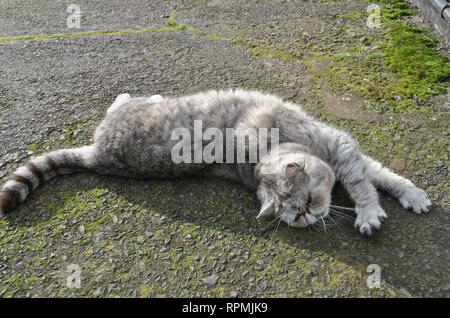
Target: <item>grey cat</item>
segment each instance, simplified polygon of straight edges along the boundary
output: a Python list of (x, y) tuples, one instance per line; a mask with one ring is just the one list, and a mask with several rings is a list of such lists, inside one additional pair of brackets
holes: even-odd
[[(31, 159), (26, 165), (18, 168), (3, 186), (0, 195), (0, 209), (5, 215), (22, 203), (40, 183), (57, 175), (80, 171), (94, 171), (98, 173), (144, 178), (153, 177), (170, 177), (194, 174), (205, 174), (236, 180), (255, 190), (261, 203), (261, 209), (257, 217), (274, 215), (293, 227), (304, 227), (313, 224), (328, 215), (331, 198), (331, 190), (336, 179), (342, 183), (355, 203), (356, 220), (355, 225), (362, 234), (372, 235), (374, 229), (379, 229), (383, 220), (387, 217), (379, 203), (376, 188), (385, 190), (398, 199), (404, 208), (412, 208), (415, 213), (427, 212), (431, 203), (425, 192), (406, 179), (392, 172), (373, 159), (361, 153), (357, 144), (348, 134), (319, 122), (306, 114), (299, 105), (284, 101), (276, 96), (238, 89), (234, 90), (208, 91), (188, 96), (168, 98), (157, 95), (150, 97), (131, 98), (128, 94), (120, 94), (96, 130), (93, 144), (81, 148), (53, 151)], [(201, 120), (204, 128), (215, 127), (222, 131), (228, 128), (279, 128), (279, 145), (271, 148), (256, 164), (246, 163), (175, 163), (171, 158), (171, 151), (177, 141), (170, 139), (173, 129), (184, 127), (193, 133), (195, 120)]]

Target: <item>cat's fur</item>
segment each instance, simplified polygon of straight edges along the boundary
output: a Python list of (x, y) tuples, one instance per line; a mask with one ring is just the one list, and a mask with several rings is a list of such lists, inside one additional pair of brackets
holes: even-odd
[[(383, 189), (398, 199), (405, 208), (412, 208), (416, 213), (427, 212), (431, 203), (425, 192), (414, 185), (408, 180), (392, 172), (360, 151), (357, 144), (348, 134), (319, 122), (303, 112), (299, 105), (284, 101), (276, 96), (237, 89), (239, 90), (208, 91), (189, 96), (169, 98), (160, 96), (132, 98), (127, 94), (120, 94), (96, 130), (93, 144), (81, 148), (53, 151), (32, 159), (25, 165), (16, 170), (4, 185), (0, 197), (0, 210), (7, 214), (22, 202), (44, 181), (57, 175), (83, 170), (88, 170), (100, 173), (137, 177), (166, 177), (200, 173), (237, 180), (256, 190), (262, 206), (258, 216), (275, 215), (293, 227), (304, 227), (319, 220), (328, 214), (332, 187), (336, 179), (341, 182), (355, 202), (357, 218), (355, 224), (361, 233), (370, 235), (374, 228), (378, 229), (386, 215), (379, 203), (376, 188)], [(171, 140), (171, 133), (175, 128), (184, 127), (193, 133), (193, 120), (202, 120), (204, 130), (213, 126), (224, 132), (225, 128), (278, 128), (280, 145), (271, 151), (255, 165), (248, 163), (240, 164), (174, 163), (171, 159), (171, 150), (177, 141)]]

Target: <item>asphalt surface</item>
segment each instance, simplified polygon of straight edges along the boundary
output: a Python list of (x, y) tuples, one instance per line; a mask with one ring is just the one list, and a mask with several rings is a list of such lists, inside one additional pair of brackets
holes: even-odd
[[(254, 220), (259, 205), (254, 195), (239, 185), (220, 180), (194, 179), (140, 181), (113, 177), (79, 174), (54, 179), (38, 189), (15, 215), (0, 220), (0, 297), (73, 296), (102, 297), (257, 296), (305, 297), (340, 296), (407, 297), (411, 296), (450, 297), (449, 252), (448, 156), (443, 155), (430, 165), (422, 165), (425, 159), (409, 160), (403, 174), (425, 188), (435, 204), (429, 214), (418, 216), (401, 208), (395, 200), (382, 193), (381, 202), (389, 217), (380, 231), (370, 238), (361, 236), (350, 221), (340, 217), (324, 229), (307, 230), (289, 229), (287, 225)], [(398, 155), (389, 151), (389, 142), (373, 140), (371, 131), (389, 127), (392, 118), (355, 107), (361, 100), (353, 96), (348, 104), (324, 87), (318, 89), (311, 72), (317, 64), (308, 60), (326, 45), (336, 45), (342, 40), (334, 31), (350, 22), (336, 16), (353, 11), (364, 11), (368, 3), (354, 2), (269, 1), (256, 5), (249, 1), (87, 1), (77, 1), (82, 13), (81, 29), (68, 29), (66, 23), (68, 2), (62, 1), (0, 1), (0, 176), (3, 180), (32, 155), (50, 150), (87, 144), (93, 131), (117, 95), (126, 92), (133, 96), (158, 94), (181, 95), (211, 88), (243, 87), (271, 92), (304, 105), (309, 112), (332, 124), (338, 122), (356, 136), (365, 150), (387, 165)], [(402, 131), (393, 131), (404, 136), (405, 147), (414, 149), (438, 136), (448, 137), (448, 115), (441, 108), (449, 103), (448, 94), (436, 98), (435, 122), (430, 122), (420, 115), (393, 118), (403, 122)], [(366, 281), (370, 263), (381, 267), (381, 288), (368, 288)], [(81, 288), (67, 286), (69, 264), (75, 264), (81, 268)], [(334, 193), (334, 202), (348, 207), (353, 204), (338, 184)], [(170, 17), (187, 27), (169, 28), (166, 23)], [(294, 47), (297, 55), (285, 56), (279, 53)], [(29, 39), (10, 38), (23, 35), (36, 36)], [(264, 43), (264, 51), (250, 44)]]

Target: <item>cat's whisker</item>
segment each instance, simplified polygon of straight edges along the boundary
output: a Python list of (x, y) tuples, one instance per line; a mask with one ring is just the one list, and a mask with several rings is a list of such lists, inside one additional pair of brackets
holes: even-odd
[(324, 230), (326, 232), (327, 232), (325, 222), (322, 216), (321, 219), (321, 220), (323, 224)]
[(327, 218), (331, 220), (335, 226), (336, 226), (340, 229), (341, 228), (337, 222), (331, 217), (332, 216), (328, 214), (326, 217)]
[(351, 220), (354, 220), (355, 218), (351, 216), (344, 214), (336, 212), (330, 212), (330, 214), (343, 218)]
[(330, 212), (330, 214), (334, 215), (341, 218), (348, 220), (353, 221), (356, 219), (352, 217), (344, 214), (342, 214), (335, 212)]
[(330, 214), (340, 217), (344, 219), (351, 220), (349, 221), (354, 221), (355, 218), (351, 216), (341, 212), (333, 210), (330, 209)]
[(337, 210), (333, 208), (328, 209), (332, 212), (341, 213), (339, 214), (350, 215), (345, 212), (338, 210)]
[(329, 207), (337, 209), (346, 210), (352, 211), (355, 212), (355, 209), (353, 208), (339, 206), (333, 205), (329, 205)]
[(277, 217), (266, 226), (269, 226), (275, 222), (280, 218), (281, 218), (282, 214), (281, 214)]
[(273, 235), (275, 236), (275, 235), (282, 220), (281, 217), (282, 214), (281, 213), (279, 221)]

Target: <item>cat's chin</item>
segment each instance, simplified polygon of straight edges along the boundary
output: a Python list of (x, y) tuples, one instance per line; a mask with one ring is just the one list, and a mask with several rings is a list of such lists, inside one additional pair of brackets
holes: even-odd
[(304, 228), (315, 223), (318, 219), (314, 216), (310, 214), (308, 214), (298, 217), (296, 217), (296, 215), (284, 213), (282, 217), (281, 215), (281, 220), (288, 224), (289, 227), (300, 228)]

